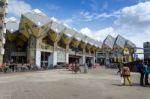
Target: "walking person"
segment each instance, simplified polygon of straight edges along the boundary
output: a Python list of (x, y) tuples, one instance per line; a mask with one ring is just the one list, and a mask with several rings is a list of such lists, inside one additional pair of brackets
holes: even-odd
[(144, 68), (145, 80), (145, 85), (150, 85), (148, 81), (148, 77), (150, 72), (149, 69), (148, 62), (146, 62), (143, 64)]
[(140, 85), (143, 86), (144, 86), (143, 79), (144, 81), (144, 66), (142, 61), (138, 61), (136, 65), (137, 67), (137, 69), (140, 74)]
[(118, 67), (117, 75), (119, 73), (121, 76), (121, 69), (122, 65), (121, 67), (122, 64), (118, 62), (117, 65), (117, 69)]
[(122, 74), (124, 81), (123, 85), (126, 85), (126, 79), (131, 87), (132, 85), (132, 83), (130, 79), (130, 71), (129, 66), (128, 68), (126, 64), (124, 64), (124, 67), (122, 69)]
[(148, 64), (147, 63), (148, 68), (147, 81), (147, 85), (150, 85), (149, 80), (148, 82), (150, 71), (150, 62), (149, 61), (147, 62)]

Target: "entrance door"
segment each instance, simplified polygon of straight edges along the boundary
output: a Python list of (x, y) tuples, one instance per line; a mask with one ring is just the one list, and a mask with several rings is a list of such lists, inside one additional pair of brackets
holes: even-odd
[(75, 63), (77, 60), (78, 64), (79, 62), (80, 57), (79, 56), (75, 56), (71, 55), (69, 57), (69, 63)]
[(48, 61), (50, 54), (49, 52), (41, 52), (41, 67), (48, 67)]

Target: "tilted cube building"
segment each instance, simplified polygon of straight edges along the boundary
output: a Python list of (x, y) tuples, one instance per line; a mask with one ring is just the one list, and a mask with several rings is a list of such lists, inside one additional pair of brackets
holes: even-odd
[[(22, 14), (19, 23), (15, 20), (9, 20), (6, 24), (7, 31), (6, 36), (5, 52), (4, 57), (4, 62), (7, 62), (13, 59), (15, 63), (28, 63), (33, 65), (37, 65), (38, 67), (47, 66), (53, 66), (58, 64), (79, 62), (80, 64), (84, 64), (85, 62), (89, 61), (94, 64), (95, 64), (96, 60), (96, 57), (97, 53), (106, 52), (110, 52), (115, 55), (115, 51), (118, 50), (122, 49), (125, 47), (131, 48), (133, 46), (131, 42), (125, 39), (119, 35), (116, 39), (110, 35), (108, 35), (104, 41), (105, 42), (98, 41), (91, 38), (81, 33), (77, 30), (65, 24), (54, 18), (50, 18), (45, 14), (39, 10), (37, 9), (36, 9), (29, 12)], [(120, 54), (123, 54), (119, 52), (116, 56)], [(110, 57), (113, 58), (115, 57)]]

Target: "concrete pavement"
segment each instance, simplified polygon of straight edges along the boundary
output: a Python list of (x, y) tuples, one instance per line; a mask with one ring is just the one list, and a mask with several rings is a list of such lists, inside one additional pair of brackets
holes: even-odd
[(0, 99), (149, 99), (150, 97), (150, 87), (143, 87), (139, 86), (138, 82), (139, 78), (139, 75), (135, 73), (132, 74), (132, 80), (134, 81), (134, 85), (132, 86), (120, 86), (120, 79), (119, 75), (116, 75), (116, 70), (107, 69), (103, 68), (100, 67), (95, 69), (89, 70), (88, 74), (71, 74), (73, 73), (64, 69), (56, 70), (45, 71), (29, 72), (18, 73), (2, 74), (0, 76)]

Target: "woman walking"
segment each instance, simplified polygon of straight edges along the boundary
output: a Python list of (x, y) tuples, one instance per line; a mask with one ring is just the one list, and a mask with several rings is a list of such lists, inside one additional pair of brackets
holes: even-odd
[(126, 79), (131, 87), (132, 85), (132, 83), (130, 79), (130, 71), (129, 66), (128, 68), (126, 64), (124, 64), (124, 67), (122, 69), (122, 74), (124, 81), (123, 85), (126, 85)]

